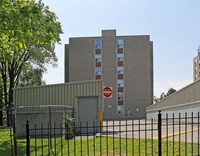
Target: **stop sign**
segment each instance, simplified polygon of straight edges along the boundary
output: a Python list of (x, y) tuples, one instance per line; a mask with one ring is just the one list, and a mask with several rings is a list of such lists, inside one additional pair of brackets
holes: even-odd
[(112, 87), (105, 87), (104, 86), (103, 91), (104, 98), (112, 98)]

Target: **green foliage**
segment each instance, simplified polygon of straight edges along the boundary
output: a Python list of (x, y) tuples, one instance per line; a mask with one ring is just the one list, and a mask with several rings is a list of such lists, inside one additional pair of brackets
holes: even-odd
[(67, 140), (73, 138), (75, 136), (74, 131), (75, 133), (75, 128), (74, 130), (75, 126), (75, 122), (74, 119), (67, 115), (66, 114), (65, 128), (65, 137)]
[(157, 98), (155, 95), (154, 98), (154, 103), (158, 102), (162, 100), (168, 96), (176, 92), (176, 90), (172, 88), (170, 88), (167, 93), (166, 95), (164, 92), (161, 93), (160, 98)]
[(37, 68), (35, 69), (29, 66), (26, 66), (25, 70), (24, 67), (21, 73), (19, 78), (17, 87), (22, 87), (35, 86), (42, 85), (46, 84), (46, 82), (42, 80), (42, 75), (44, 72), (44, 70)]
[(34, 0), (0, 0), (0, 35), (1, 33), (0, 42), (0, 77), (3, 81), (4, 99), (5, 103), (9, 106), (13, 101), (13, 88), (15, 88), (18, 83), (19, 78), (21, 73), (25, 66), (28, 66), (35, 69), (40, 69), (45, 72), (46, 68), (45, 65), (50, 64), (56, 67), (57, 58), (55, 52), (55, 44), (60, 42), (60, 35), (62, 31), (60, 22), (57, 21), (58, 19), (54, 13), (50, 11), (48, 7), (44, 5), (41, 0), (37, 2)]
[(167, 93), (166, 96), (168, 96), (176, 92), (176, 90), (172, 88), (170, 88)]

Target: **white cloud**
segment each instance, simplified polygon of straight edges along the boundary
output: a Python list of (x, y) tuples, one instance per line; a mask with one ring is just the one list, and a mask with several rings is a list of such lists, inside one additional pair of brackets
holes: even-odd
[(173, 89), (179, 90), (184, 87), (193, 82), (190, 80), (174, 81), (169, 80), (169, 81), (162, 82), (156, 83), (155, 81), (154, 90), (154, 96), (159, 97), (160, 97), (160, 96), (163, 91), (166, 95), (167, 91), (171, 88), (175, 88)]

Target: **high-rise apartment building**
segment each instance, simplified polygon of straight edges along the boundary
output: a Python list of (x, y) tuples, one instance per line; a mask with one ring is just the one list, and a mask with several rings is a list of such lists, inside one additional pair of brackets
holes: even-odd
[(144, 118), (146, 115), (146, 107), (153, 104), (153, 43), (148, 35), (130, 36), (116, 36), (116, 30), (102, 30), (102, 36), (94, 37), (85, 37), (69, 38), (69, 44), (65, 44), (65, 82), (81, 81), (88, 80), (103, 80), (105, 86), (112, 87), (112, 91), (113, 93), (112, 98), (104, 98), (104, 112), (103, 117), (108, 120), (113, 119), (140, 118)]
[(194, 81), (200, 80), (200, 45), (198, 48), (198, 54), (193, 60), (193, 77)]

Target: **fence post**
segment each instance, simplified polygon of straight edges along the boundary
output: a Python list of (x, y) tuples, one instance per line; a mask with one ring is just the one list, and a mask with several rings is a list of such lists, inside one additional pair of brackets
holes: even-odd
[(163, 155), (162, 154), (162, 137), (161, 139), (162, 133), (161, 135), (162, 129), (162, 117), (161, 119), (162, 115), (160, 110), (158, 116), (158, 152), (159, 156)]
[(29, 122), (27, 119), (26, 128), (26, 150), (27, 156), (30, 156), (30, 135), (29, 126)]
[(11, 105), (11, 115), (12, 119), (11, 117), (13, 129), (14, 142), (14, 146), (15, 156), (18, 156), (18, 152), (17, 141), (17, 134), (16, 129), (15, 116), (15, 112), (16, 114), (13, 102)]

